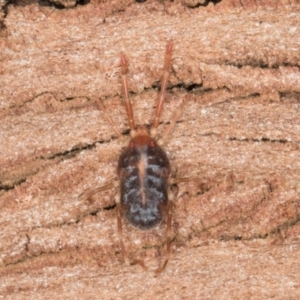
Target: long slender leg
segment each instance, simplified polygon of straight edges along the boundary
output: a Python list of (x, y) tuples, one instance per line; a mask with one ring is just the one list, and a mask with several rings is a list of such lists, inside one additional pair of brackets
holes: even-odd
[(128, 63), (126, 58), (124, 54), (122, 52), (120, 56), (121, 60), (121, 64), (122, 74), (121, 78), (122, 86), (122, 90), (123, 98), (127, 114), (128, 118), (129, 128), (130, 126), (131, 134), (133, 135), (135, 131), (135, 125), (134, 121), (132, 105), (130, 100), (129, 98), (128, 81), (127, 77), (128, 69)]
[(165, 98), (166, 90), (168, 82), (169, 77), (169, 73), (171, 58), (172, 53), (173, 45), (172, 41), (169, 41), (166, 48), (166, 53), (165, 58), (164, 69), (162, 78), (161, 83), (161, 90), (159, 94), (158, 93), (157, 105), (155, 114), (155, 118), (151, 129), (151, 135), (152, 137), (156, 137), (156, 133), (160, 118), (163, 106), (163, 103)]
[(189, 182), (193, 181), (195, 182), (199, 181), (203, 181), (203, 178), (199, 177), (179, 177), (177, 178), (169, 178), (168, 180), (168, 184), (171, 185), (183, 182)]
[[(158, 268), (154, 271), (156, 276), (163, 272), (165, 269), (170, 259), (171, 251), (171, 240), (172, 234), (171, 236), (172, 230), (171, 232), (172, 226), (173, 211), (174, 203), (174, 199), (177, 195), (177, 192), (175, 196), (174, 193), (170, 190), (169, 189), (168, 196), (168, 205), (167, 214), (168, 212), (167, 219), (166, 240), (166, 258), (164, 263), (162, 267)], [(168, 184), (171, 185), (181, 182), (198, 181), (202, 179), (198, 178), (195, 178), (189, 177), (191, 178), (169, 178), (168, 180)]]
[(122, 255), (124, 262), (128, 265), (130, 264), (129, 261), (123, 240), (122, 221), (120, 198), (120, 193), (118, 192), (115, 197), (115, 200), (117, 212), (117, 222), (118, 230), (119, 244), (121, 249)]
[(86, 200), (90, 198), (94, 195), (100, 192), (110, 189), (116, 188), (119, 184), (117, 180), (114, 180), (109, 183), (103, 186), (97, 188), (89, 189), (85, 191), (81, 194), (80, 194), (79, 198), (83, 200)]
[(120, 193), (117, 193), (115, 199), (117, 211), (117, 223), (118, 229), (119, 243), (121, 250), (124, 262), (128, 265), (134, 265), (138, 264), (145, 270), (147, 269), (143, 261), (141, 260), (135, 260), (131, 262), (129, 260), (126, 249), (125, 250), (125, 245), (123, 241), (122, 219), (121, 205), (120, 200)]
[(155, 275), (158, 275), (163, 272), (167, 265), (169, 260), (170, 260), (171, 248), (171, 229), (173, 212), (174, 200), (174, 196), (172, 192), (170, 190), (168, 193), (168, 199), (167, 220), (166, 239), (166, 259), (162, 267), (159, 268), (155, 270)]
[(166, 128), (161, 137), (158, 141), (158, 143), (161, 147), (169, 137), (172, 132), (174, 128), (176, 123), (180, 117), (181, 117), (184, 106), (186, 102), (186, 97), (181, 104), (176, 110), (174, 114), (168, 127)]
[(106, 118), (113, 128), (116, 134), (120, 137), (122, 137), (122, 135), (118, 128), (117, 128), (115, 124), (108, 113), (107, 112), (105, 107), (100, 99), (97, 99), (97, 101), (98, 107), (102, 110), (105, 115)]

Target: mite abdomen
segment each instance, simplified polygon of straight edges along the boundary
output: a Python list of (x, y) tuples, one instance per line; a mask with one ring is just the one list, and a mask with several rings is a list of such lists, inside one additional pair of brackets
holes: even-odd
[(168, 201), (167, 188), (167, 181), (170, 171), (170, 167), (168, 159), (165, 152), (157, 145), (153, 139), (148, 136), (139, 136), (131, 140), (129, 147), (124, 150), (120, 157), (118, 167), (118, 173), (121, 184), (121, 201), (122, 213), (132, 225), (141, 229), (149, 229), (155, 226), (162, 221), (164, 215), (167, 208)]

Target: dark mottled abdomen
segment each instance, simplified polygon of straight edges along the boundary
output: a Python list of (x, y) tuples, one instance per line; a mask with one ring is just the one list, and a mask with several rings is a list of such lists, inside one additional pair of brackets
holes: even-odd
[(141, 138), (136, 143), (134, 138), (129, 147), (124, 150), (119, 158), (118, 169), (118, 174), (120, 181), (121, 205), (123, 214), (131, 224), (142, 229), (150, 229), (161, 222), (167, 207), (168, 200), (167, 189), (167, 181), (170, 171), (170, 167), (168, 159), (163, 149), (156, 145), (154, 140), (147, 136), (146, 142), (140, 142)]

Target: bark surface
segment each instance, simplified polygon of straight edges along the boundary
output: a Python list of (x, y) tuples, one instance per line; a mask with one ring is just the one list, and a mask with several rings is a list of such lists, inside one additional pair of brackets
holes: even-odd
[[(300, 151), (299, 147), (300, 135), (300, 6), (297, 0), (270, 1), (266, 0), (224, 0), (214, 4), (209, 1), (149, 1), (142, 3), (116, 0), (112, 1), (92, 1), (83, 5), (65, 5), (68, 9), (41, 5), (37, 2), (0, 3), (5, 9), (0, 20), (0, 164), (0, 296), (7, 299), (152, 299), (300, 299)], [(116, 166), (121, 149), (129, 142), (127, 118), (121, 99), (120, 68), (120, 51), (125, 52), (129, 62), (129, 85), (136, 123), (147, 126), (152, 123), (163, 64), (166, 42), (173, 39), (174, 47), (171, 75), (159, 132), (165, 128), (183, 99), (187, 101), (181, 117), (165, 147), (176, 177), (193, 177), (195, 181), (179, 183), (172, 228), (172, 257), (166, 271), (156, 278), (151, 271), (143, 272), (139, 266), (123, 265), (118, 242), (114, 190), (107, 190), (88, 199), (79, 196), (85, 191), (99, 187), (116, 178)], [(151, 269), (165, 261), (165, 222), (152, 231), (138, 231), (124, 221), (124, 239), (130, 259), (142, 258)], [(123, 135), (123, 140), (118, 137), (97, 105), (96, 99), (101, 100)]]

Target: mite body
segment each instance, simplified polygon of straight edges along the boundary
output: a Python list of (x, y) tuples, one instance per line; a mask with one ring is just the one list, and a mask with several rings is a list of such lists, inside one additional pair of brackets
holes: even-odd
[[(96, 189), (83, 193), (83, 198), (89, 198), (94, 194), (108, 189), (115, 188), (118, 190), (115, 198), (117, 214), (118, 233), (120, 246), (124, 261), (128, 264), (139, 264), (146, 270), (144, 262), (139, 260), (129, 261), (123, 240), (122, 221), (123, 216), (134, 226), (142, 230), (150, 229), (156, 226), (163, 221), (166, 216), (167, 221), (166, 238), (166, 244), (167, 250), (166, 259), (163, 265), (155, 271), (156, 275), (165, 269), (170, 256), (171, 236), (171, 226), (173, 202), (173, 195), (170, 190), (169, 186), (179, 181), (186, 181), (181, 179), (170, 178), (170, 164), (166, 154), (162, 147), (166, 139), (168, 138), (180, 116), (185, 100), (175, 112), (173, 117), (170, 123), (161, 136), (157, 139), (157, 131), (165, 97), (168, 80), (172, 50), (172, 41), (167, 44), (164, 68), (161, 84), (161, 89), (158, 95), (155, 117), (150, 132), (144, 127), (136, 127), (134, 121), (132, 106), (129, 97), (129, 92), (127, 80), (128, 66), (125, 56), (121, 53), (122, 83), (122, 91), (123, 99), (127, 114), (130, 131), (131, 139), (128, 145), (122, 153), (119, 158), (117, 170), (118, 180)], [(101, 109), (119, 137), (123, 137), (104, 107), (103, 103), (99, 99), (98, 104)]]
[(162, 220), (167, 211), (168, 197), (168, 179), (170, 172), (170, 165), (166, 154), (162, 148), (158, 145), (154, 139), (146, 135), (138, 135), (130, 141), (129, 147), (123, 151), (119, 159), (118, 168), (117, 172), (120, 182), (120, 193), (121, 197), (120, 201), (123, 215), (131, 224), (140, 229), (150, 229), (159, 224)]

